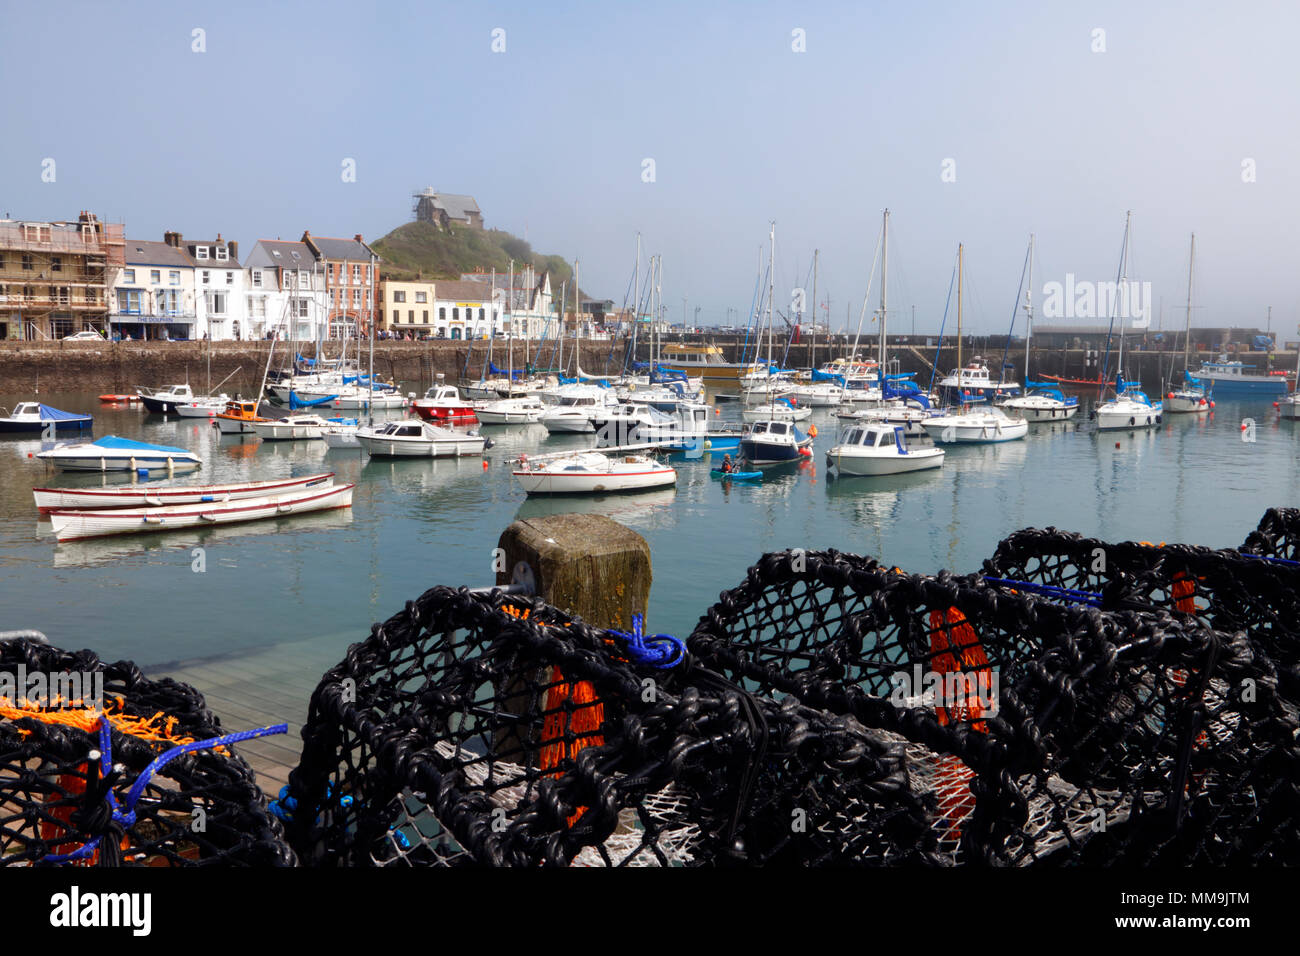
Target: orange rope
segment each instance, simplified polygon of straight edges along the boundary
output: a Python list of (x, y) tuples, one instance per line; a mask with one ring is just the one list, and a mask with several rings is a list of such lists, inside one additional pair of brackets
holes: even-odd
[[(930, 611), (931, 670), (940, 675), (955, 672), (974, 672), (977, 680), (979, 674), (991, 674), (990, 664), (974, 629), (958, 608), (950, 607), (946, 612), (935, 610)], [(969, 785), (975, 773), (957, 757), (941, 755), (938, 759), (938, 778), (936, 789), (939, 811), (948, 825), (940, 840), (961, 840), (960, 822), (973, 810), (976, 802)], [(964, 703), (950, 707), (937, 706), (937, 715), (941, 724), (970, 719), (972, 729), (987, 734), (987, 723), (980, 718), (985, 710), (978, 699), (971, 701), (968, 694)]]

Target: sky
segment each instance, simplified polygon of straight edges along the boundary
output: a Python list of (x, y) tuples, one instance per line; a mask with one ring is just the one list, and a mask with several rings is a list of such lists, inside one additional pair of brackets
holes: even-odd
[(622, 304), (631, 284), (637, 244), (663, 258), (662, 293), (670, 321), (744, 323), (774, 220), (776, 307), (784, 311), (795, 287), (811, 288), (812, 251), (818, 250), (818, 297), (834, 328), (856, 329), (869, 282), (874, 310), (881, 280), (869, 278), (884, 208), (891, 210), (888, 285), (891, 329), (937, 331), (945, 310), (958, 243), (964, 244), (966, 331), (1005, 331), (1015, 310), (1029, 236), (1035, 234), (1035, 299), (1049, 281), (1116, 279), (1127, 210), (1133, 212), (1128, 276), (1150, 284), (1155, 326), (1181, 327), (1186, 313), (1189, 234), (1197, 234), (1193, 324), (1259, 326), (1296, 338), (1300, 301), (1294, 262), (1300, 247), (1300, 87), (1294, 59), (1300, 4), (1171, 2), (809, 3), (348, 3), (2, 2), (0, 213), (24, 220), (73, 219), (82, 208), (126, 225), (130, 238), (161, 239), (163, 231), (239, 239), (244, 257), (258, 238), (361, 234), (372, 240), (411, 219), (411, 193), (426, 186), (476, 197), (487, 224), (526, 236), (536, 250), (578, 260), (583, 291)]

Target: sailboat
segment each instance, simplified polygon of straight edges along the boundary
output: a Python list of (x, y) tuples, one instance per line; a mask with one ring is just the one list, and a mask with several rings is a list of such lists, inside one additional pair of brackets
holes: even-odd
[(515, 391), (513, 357), (513, 335), (515, 323), (512, 319), (508, 337), (509, 358), (508, 363), (508, 380), (511, 397), (482, 401), (475, 404), (474, 409), (477, 417), (481, 425), (524, 424), (538, 422), (546, 410), (546, 406), (536, 394), (525, 394)]
[(1056, 382), (1042, 382), (1030, 380), (1030, 362), (1033, 313), (1033, 263), (1034, 237), (1031, 233), (1028, 254), (1028, 284), (1023, 307), (1026, 313), (1025, 362), (1025, 394), (1008, 400), (1002, 406), (1031, 423), (1062, 421), (1072, 418), (1078, 411), (1078, 397), (1072, 396), (1066, 397)]
[(1164, 405), (1164, 410), (1170, 413), (1185, 413), (1206, 414), (1212, 408), (1211, 395), (1199, 379), (1191, 374), (1189, 363), (1190, 345), (1190, 318), (1192, 298), (1195, 245), (1195, 237), (1193, 232), (1191, 239), (1185, 333), (1184, 340), (1183, 372), (1184, 380), (1182, 387), (1168, 391)]
[[(965, 403), (961, 409), (949, 408), (942, 414), (928, 418), (921, 424), (935, 442), (952, 443), (998, 443), (1025, 438), (1029, 424), (1023, 419), (1010, 418), (1000, 407), (974, 407)], [(957, 282), (959, 371), (966, 372), (960, 366), (960, 346), (963, 310), (963, 244), (958, 245), (958, 277)], [(959, 391), (966, 403), (986, 401), (983, 394), (969, 394), (963, 386)]]
[[(811, 456), (812, 438), (801, 431), (793, 421), (779, 417), (775, 410), (775, 398), (772, 398), (766, 417), (749, 423), (742, 434), (739, 445), (741, 459), (755, 465), (768, 465), (788, 462)], [(768, 357), (772, 357), (772, 321), (773, 317), (775, 225), (772, 221), (770, 230), (768, 321)]]
[[(1154, 427), (1162, 422), (1162, 402), (1154, 402), (1140, 389), (1140, 382), (1125, 382), (1123, 378), (1123, 363), (1124, 327), (1121, 320), (1114, 398), (1099, 404), (1093, 412), (1099, 431)], [(1131, 215), (1130, 211), (1126, 215), (1126, 223), (1118, 288), (1122, 290), (1126, 287)]]

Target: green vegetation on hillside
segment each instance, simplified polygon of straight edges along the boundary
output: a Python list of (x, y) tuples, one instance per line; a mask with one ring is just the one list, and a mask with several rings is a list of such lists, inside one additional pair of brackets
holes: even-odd
[[(463, 273), (496, 269), (503, 282), (513, 258), (517, 274), (524, 265), (531, 264), (538, 274), (549, 271), (554, 296), (559, 296), (562, 283), (571, 280), (571, 265), (560, 256), (535, 253), (528, 242), (502, 230), (482, 230), (461, 226), (445, 232), (428, 222), (414, 221), (403, 225), (371, 244), (383, 260), (380, 271), (382, 276), (402, 281), (418, 279), (457, 278)], [(567, 296), (572, 302), (572, 288)]]

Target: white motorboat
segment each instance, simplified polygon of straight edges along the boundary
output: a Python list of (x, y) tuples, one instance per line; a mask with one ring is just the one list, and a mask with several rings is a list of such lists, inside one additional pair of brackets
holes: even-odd
[(593, 386), (564, 386), (568, 390), (559, 394), (558, 403), (547, 409), (540, 418), (540, 423), (544, 425), (550, 433), (589, 433), (595, 430), (589, 414), (594, 408), (613, 407), (618, 402), (611, 390)]
[(1022, 419), (1008, 417), (1000, 408), (977, 407), (964, 410), (950, 410), (943, 414), (930, 418), (922, 425), (935, 443), (997, 443), (1023, 439), (1028, 431), (1028, 422)]
[(1006, 400), (1000, 407), (1029, 422), (1036, 423), (1068, 420), (1078, 412), (1078, 398), (1074, 396), (1065, 396), (1059, 386), (1051, 383), (1027, 382), (1025, 386), (1028, 390), (1025, 395)]
[(1121, 430), (1152, 427), (1161, 424), (1163, 407), (1161, 402), (1151, 402), (1148, 396), (1133, 383), (1125, 384), (1121, 382), (1119, 391), (1115, 398), (1099, 404), (1094, 410), (1098, 431), (1113, 430)]
[(847, 425), (851, 424), (897, 426), (903, 427), (906, 435), (910, 438), (928, 437), (923, 424), (937, 414), (922, 395), (905, 400), (895, 399), (879, 406), (841, 411), (837, 416), (839, 420)]
[(33, 488), (33, 496), (39, 512), (44, 513), (54, 510), (85, 510), (223, 502), (330, 486), (335, 475), (331, 472), (283, 479), (203, 485), (128, 485), (99, 488)]
[(1185, 375), (1186, 385), (1168, 392), (1161, 404), (1163, 413), (1206, 414), (1213, 408), (1213, 402), (1207, 391), (1193, 376)]
[(335, 423), (327, 425), (321, 429), (321, 438), (329, 449), (348, 449), (361, 452), (362, 447), (357, 437), (360, 424), (339, 424)]
[(774, 420), (754, 422), (746, 426), (739, 441), (740, 459), (754, 465), (768, 465), (792, 462), (811, 456), (812, 437), (802, 432), (793, 422)]
[(418, 420), (405, 420), (361, 426), (356, 430), (356, 439), (371, 457), (450, 457), (481, 454), (486, 446), (486, 438), (472, 433), (459, 433)]
[(899, 474), (941, 467), (946, 451), (934, 445), (910, 446), (903, 426), (861, 425), (847, 428), (837, 444), (827, 451), (827, 466), (833, 476), (875, 476)]
[(170, 474), (191, 471), (200, 467), (201, 461), (197, 454), (183, 449), (146, 443), (115, 436), (107, 436), (90, 443), (61, 444), (52, 449), (40, 452), (35, 456), (64, 470), (83, 471), (150, 471), (166, 471)]
[(955, 370), (938, 382), (938, 390), (946, 403), (955, 405), (977, 400), (985, 400), (999, 404), (1020, 394), (1020, 386), (1015, 382), (993, 381), (989, 368), (977, 357), (964, 367)]
[(56, 540), (63, 541), (79, 538), (128, 533), (145, 533), (273, 518), (351, 506), (354, 484), (331, 485), (231, 501), (168, 505), (156, 507), (88, 510), (56, 510), (49, 513)]
[[(253, 432), (264, 441), (281, 441), (316, 440), (321, 438), (321, 429), (330, 423), (316, 415), (291, 415), (284, 418), (253, 422)], [(335, 424), (348, 424), (343, 419)]]
[(475, 403), (474, 410), (481, 425), (498, 425), (535, 423), (539, 421), (546, 410), (545, 404), (535, 394), (523, 397), (503, 399)]
[(844, 391), (842, 387), (831, 383), (822, 382), (794, 386), (793, 397), (799, 405), (806, 407), (835, 407), (841, 403)]
[(808, 420), (811, 416), (811, 409), (793, 404), (783, 400), (778, 400), (760, 407), (745, 408), (742, 412), (742, 421), (749, 423), (763, 421), (781, 421), (798, 422)]
[(582, 452), (560, 457), (530, 460), (521, 456), (518, 468), (511, 473), (527, 494), (561, 494), (617, 492), (659, 488), (676, 483), (676, 470), (650, 457), (638, 454), (608, 455), (595, 452)]
[(212, 419), (225, 410), (229, 401), (228, 395), (223, 395), (200, 398), (191, 402), (175, 405), (174, 410), (178, 416), (186, 418), (205, 418)]

